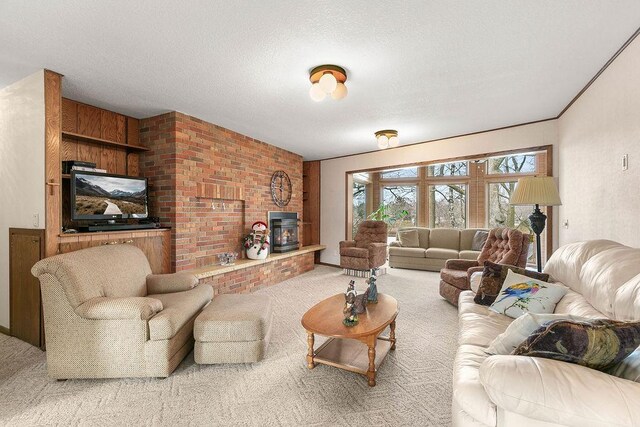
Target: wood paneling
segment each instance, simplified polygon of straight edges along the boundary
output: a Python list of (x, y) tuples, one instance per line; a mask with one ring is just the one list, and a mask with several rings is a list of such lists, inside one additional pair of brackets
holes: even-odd
[(43, 323), (41, 305), (41, 297), (39, 280), (32, 275), (30, 271), (34, 264), (44, 257), (44, 230), (26, 229), (19, 229), (11, 228), (9, 231), (10, 251), (10, 325), (11, 335), (35, 346), (44, 347)]
[(170, 258), (171, 250), (170, 230), (166, 229), (160, 230), (148, 230), (95, 233), (84, 233), (64, 235), (60, 236), (60, 241), (59, 248), (61, 253), (67, 253), (90, 247), (113, 244), (131, 244), (141, 249), (147, 255), (153, 274), (165, 273), (169, 273), (171, 269), (171, 262)]
[(62, 118), (61, 75), (45, 69), (44, 78), (45, 110), (45, 177), (46, 181), (45, 204), (45, 255), (50, 256), (57, 253), (57, 236), (61, 228), (61, 136)]
[(127, 156), (126, 160), (127, 164), (127, 175), (134, 176), (139, 176), (139, 155), (136, 153), (129, 153)]
[(118, 125), (117, 116), (119, 116), (115, 113), (107, 110), (100, 109), (100, 120), (101, 130), (98, 136), (102, 139), (117, 142)]
[(101, 111), (99, 108), (83, 104), (78, 104), (78, 133), (84, 135), (91, 137), (100, 138), (101, 136)]
[(117, 174), (123, 175), (127, 175), (127, 154), (126, 150), (118, 149), (114, 150), (115, 156), (115, 170)]
[(233, 200), (244, 200), (244, 187), (239, 184), (229, 183), (225, 184), (197, 183), (196, 186), (196, 197), (203, 198)]
[(127, 117), (127, 144), (132, 145), (139, 145), (139, 120), (131, 117)]
[(79, 160), (78, 153), (78, 145), (77, 141), (71, 138), (63, 137), (62, 142), (61, 161), (70, 160)]
[(303, 162), (303, 237), (303, 246), (320, 244), (320, 161)]
[(127, 134), (126, 125), (127, 117), (117, 113), (116, 118), (116, 137), (115, 141), (124, 145), (127, 141)]
[(62, 130), (64, 131), (78, 133), (78, 103), (70, 99), (62, 98)]

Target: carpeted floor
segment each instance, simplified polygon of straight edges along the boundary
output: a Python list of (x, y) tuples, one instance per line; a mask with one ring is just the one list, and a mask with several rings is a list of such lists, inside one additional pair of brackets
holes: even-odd
[[(80, 380), (59, 382), (46, 377), (45, 354), (38, 349), (13, 338), (0, 334), (0, 425), (237, 425), (250, 426), (305, 425), (341, 425), (348, 426), (395, 425), (445, 426), (451, 423), (450, 411), (452, 366), (457, 340), (457, 310), (439, 297), (437, 273), (393, 269), (378, 279), (379, 291), (393, 296), (400, 301), (400, 313), (397, 320), (397, 351), (389, 353), (378, 372), (377, 386), (370, 389), (364, 376), (321, 365), (312, 370), (306, 368), (306, 333), (299, 323), (303, 312), (322, 299), (345, 290), (349, 280), (336, 268), (318, 266), (314, 271), (260, 291), (274, 298), (275, 317), (274, 331), (266, 359), (259, 364), (196, 366), (191, 353), (168, 379)], [(365, 289), (364, 279), (357, 279), (357, 289)]]

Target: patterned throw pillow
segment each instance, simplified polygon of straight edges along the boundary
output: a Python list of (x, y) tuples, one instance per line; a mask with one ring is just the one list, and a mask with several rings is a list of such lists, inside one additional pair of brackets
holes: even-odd
[(496, 300), (489, 308), (490, 310), (516, 319), (526, 313), (553, 313), (557, 304), (567, 292), (568, 288), (562, 285), (549, 283), (524, 276), (509, 270), (501, 290)]
[(528, 270), (510, 265), (497, 264), (489, 261), (485, 261), (482, 277), (479, 288), (474, 298), (475, 303), (482, 305), (490, 306), (494, 302), (502, 287), (509, 270), (522, 275), (546, 282), (549, 282), (549, 275)]
[(473, 237), (471, 250), (478, 251), (482, 251), (488, 237), (488, 231), (484, 231), (478, 230)]
[(595, 320), (581, 321), (559, 320), (545, 325), (538, 329), (514, 350), (512, 354), (525, 356), (546, 358), (573, 363), (599, 370), (607, 370), (623, 360), (633, 352), (640, 344), (640, 322), (624, 322), (606, 319), (593, 319)]

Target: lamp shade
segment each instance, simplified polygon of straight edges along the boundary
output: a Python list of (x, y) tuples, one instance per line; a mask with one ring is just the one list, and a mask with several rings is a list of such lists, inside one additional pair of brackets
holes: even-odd
[(553, 177), (523, 177), (518, 180), (516, 187), (510, 198), (510, 205), (534, 205), (551, 206), (562, 205), (561, 200)]

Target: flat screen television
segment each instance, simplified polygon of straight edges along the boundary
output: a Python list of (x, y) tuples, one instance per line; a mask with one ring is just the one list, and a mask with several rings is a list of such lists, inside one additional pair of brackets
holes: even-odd
[(146, 218), (148, 214), (148, 201), (147, 182), (146, 178), (144, 178), (80, 171), (72, 171), (71, 178), (71, 220), (109, 220), (135, 218)]

